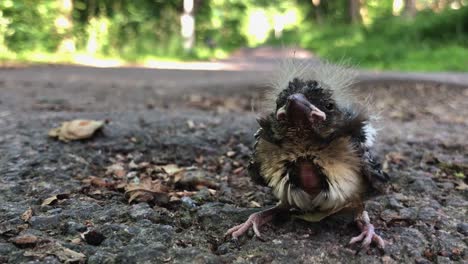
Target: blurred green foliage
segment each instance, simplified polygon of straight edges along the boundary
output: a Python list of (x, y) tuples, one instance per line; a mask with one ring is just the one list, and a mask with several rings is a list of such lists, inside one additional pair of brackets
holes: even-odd
[(56, 12), (57, 7), (55, 1), (46, 1), (24, 0), (19, 1), (7, 0), (2, 0), (0, 3), (0, 50), (9, 50), (14, 52), (18, 52), (26, 50), (31, 50), (54, 51), (60, 40), (60, 36), (55, 30), (54, 21), (56, 17)]
[[(332, 61), (348, 58), (359, 65), (369, 68), (401, 70), (443, 70), (468, 71), (468, 0), (446, 1), (465, 4), (452, 9), (448, 3), (443, 9), (429, 8), (436, 1), (418, 0), (419, 5), (426, 4), (426, 8), (418, 11), (414, 19), (394, 14), (394, 0), (361, 0), (362, 23), (350, 24), (349, 0), (316, 1), (320, 5), (313, 5), (311, 1), (293, 0), (289, 1), (273, 0), (195, 0), (195, 47), (189, 51), (183, 49), (183, 39), (181, 35), (181, 16), (183, 9), (183, 0), (70, 0), (74, 8), (66, 15), (60, 8), (66, 0), (1, 0), (0, 5), (0, 59), (68, 61), (73, 61), (74, 54), (85, 54), (92, 57), (105, 58), (118, 58), (124, 61), (144, 61), (150, 59), (207, 59), (224, 57), (237, 48), (263, 45), (300, 46)], [(71, 54), (56, 53), (65, 37), (72, 37), (76, 50)], [(58, 29), (57, 20), (60, 15), (68, 16), (72, 25), (70, 32)], [(262, 25), (267, 27), (260, 31)]]

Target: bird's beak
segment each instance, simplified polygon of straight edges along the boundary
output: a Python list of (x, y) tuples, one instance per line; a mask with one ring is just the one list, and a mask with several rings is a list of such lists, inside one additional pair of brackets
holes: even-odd
[(286, 104), (277, 111), (276, 116), (278, 120), (283, 120), (287, 119), (292, 122), (297, 124), (298, 123), (307, 124), (313, 125), (318, 122), (325, 121), (326, 119), (326, 114), (308, 101), (306, 97), (303, 94), (297, 93), (289, 96)]

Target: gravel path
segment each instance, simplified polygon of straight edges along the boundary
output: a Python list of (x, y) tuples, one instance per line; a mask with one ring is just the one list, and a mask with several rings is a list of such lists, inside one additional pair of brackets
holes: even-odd
[[(110, 263), (413, 263), (466, 263), (468, 235), (467, 208), (468, 140), (468, 88), (452, 82), (441, 83), (430, 80), (398, 79), (372, 76), (354, 88), (361, 95), (372, 94), (382, 114), (378, 151), (385, 160), (385, 167), (393, 179), (388, 193), (365, 203), (378, 231), (389, 244), (384, 253), (374, 248), (366, 252), (359, 252), (358, 248), (347, 246), (347, 241), (359, 232), (347, 215), (334, 216), (319, 223), (309, 223), (285, 217), (262, 229), (268, 241), (261, 241), (250, 235), (241, 239), (238, 246), (222, 237), (226, 229), (245, 220), (249, 213), (276, 203), (268, 189), (253, 185), (244, 173), (256, 125), (252, 108), (265, 90), (264, 80), (265, 72), (160, 70), (128, 68), (109, 69), (63, 66), (43, 66), (0, 70), (0, 263), (54, 263), (65, 262)], [(79, 142), (63, 143), (47, 137), (47, 131), (61, 122), (77, 118), (104, 119), (110, 122), (94, 138)], [(121, 184), (135, 183), (147, 177), (164, 182), (170, 190), (171, 196), (155, 196), (145, 202), (128, 202), (129, 195)], [(136, 200), (146, 200), (142, 194)]]

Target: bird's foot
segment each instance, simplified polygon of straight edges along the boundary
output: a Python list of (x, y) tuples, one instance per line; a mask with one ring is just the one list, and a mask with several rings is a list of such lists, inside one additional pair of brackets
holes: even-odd
[(261, 238), (261, 234), (259, 230), (259, 227), (272, 220), (273, 217), (276, 213), (278, 207), (274, 207), (269, 209), (259, 212), (251, 214), (247, 220), (242, 224), (233, 227), (228, 230), (225, 234), (225, 236), (231, 235), (233, 239), (236, 239), (248, 231), (252, 227), (256, 236)]
[(376, 243), (377, 246), (382, 249), (385, 247), (385, 242), (380, 236), (375, 233), (375, 229), (373, 225), (370, 221), (368, 214), (365, 210), (362, 215), (358, 220), (357, 218), (357, 223), (359, 227), (361, 230), (361, 234), (357, 236), (352, 238), (349, 243), (350, 244), (354, 244), (358, 242), (361, 242), (362, 248), (369, 248), (369, 247), (372, 242)]

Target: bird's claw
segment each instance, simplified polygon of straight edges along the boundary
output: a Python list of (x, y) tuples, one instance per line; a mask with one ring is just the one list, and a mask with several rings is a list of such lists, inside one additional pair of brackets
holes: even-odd
[(369, 247), (372, 242), (376, 243), (379, 248), (383, 249), (385, 246), (385, 241), (378, 235), (375, 232), (374, 226), (369, 223), (363, 226), (361, 234), (355, 237), (354, 237), (350, 240), (349, 244), (354, 244), (358, 242), (362, 241), (361, 246), (361, 247), (365, 249), (369, 248)]
[(227, 236), (231, 235), (234, 240), (237, 240), (238, 238), (239, 237), (245, 233), (252, 227), (256, 236), (260, 238), (261, 238), (261, 234), (258, 228), (264, 224), (266, 222), (260, 213), (254, 213), (242, 224), (233, 227), (228, 230), (225, 234), (225, 236)]

